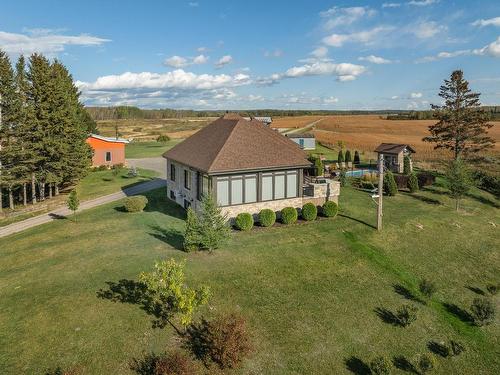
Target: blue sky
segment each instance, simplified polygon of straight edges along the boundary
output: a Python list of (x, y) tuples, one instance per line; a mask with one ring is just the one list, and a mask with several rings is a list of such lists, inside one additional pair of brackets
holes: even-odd
[(210, 1), (206, 0), (134, 1), (24, 1), (2, 1), (0, 13), (0, 45), (14, 60), (20, 53), (29, 54), (36, 51), (61, 60), (68, 66), (79, 86), (85, 103), (91, 105), (135, 105), (146, 108), (242, 109), (250, 108), (345, 109), (428, 109), (430, 103), (439, 103), (437, 92), (442, 81), (455, 69), (462, 69), (474, 90), (481, 92), (483, 104), (500, 105), (500, 5), (498, 1), (397, 0), (352, 2), (318, 1)]

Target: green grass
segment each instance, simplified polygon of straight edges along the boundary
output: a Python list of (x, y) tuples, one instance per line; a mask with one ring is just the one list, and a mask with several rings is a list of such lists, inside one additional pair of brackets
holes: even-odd
[[(137, 305), (98, 298), (97, 292), (123, 279), (134, 280), (141, 271), (150, 270), (155, 260), (170, 257), (185, 261), (188, 280), (193, 286), (208, 284), (214, 294), (209, 306), (199, 313), (209, 317), (220, 311), (238, 310), (248, 318), (256, 351), (237, 373), (290, 374), (332, 374), (349, 373), (346, 363), (353, 367), (378, 355), (395, 356), (402, 355), (411, 360), (416, 354), (428, 352), (426, 345), (431, 340), (458, 339), (466, 345), (466, 352), (458, 358), (449, 359), (437, 358), (437, 374), (492, 374), (500, 372), (498, 322), (480, 329), (463, 321), (444, 307), (444, 302), (466, 309), (477, 294), (466, 287), (485, 289), (485, 283), (499, 281), (498, 233), (499, 215), (492, 196), (475, 191), (463, 204), (464, 212), (454, 213), (453, 203), (438, 186), (413, 196), (402, 194), (384, 200), (384, 230), (380, 233), (371, 228), (375, 223), (375, 207), (368, 194), (348, 188), (343, 188), (340, 205), (343, 211), (335, 219), (235, 234), (229, 244), (212, 254), (179, 252), (184, 224), (182, 210), (167, 202), (162, 190), (149, 193), (150, 204), (145, 212), (136, 214), (121, 213), (119, 202), (81, 213), (78, 223), (60, 220), (0, 240), (0, 372), (4, 374), (41, 373), (45, 368), (57, 366), (81, 368), (85, 374), (130, 374), (128, 362), (146, 352), (164, 350), (178, 345), (178, 339), (172, 328), (151, 329), (151, 318)], [(412, 303), (418, 307), (418, 320), (407, 328), (396, 327), (381, 320), (374, 310), (378, 308), (394, 311), (404, 303)], [(399, 284), (419, 298), (417, 284), (424, 277), (434, 281), (439, 287), (434, 297), (425, 304), (408, 300), (394, 290)]]
[(135, 158), (139, 158), (158, 157), (178, 143), (182, 141), (182, 139), (174, 139), (164, 143), (155, 141), (139, 142), (133, 142), (126, 145), (126, 157), (131, 159)]

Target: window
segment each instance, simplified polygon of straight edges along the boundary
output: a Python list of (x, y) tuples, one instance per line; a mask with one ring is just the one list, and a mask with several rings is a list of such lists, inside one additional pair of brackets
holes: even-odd
[(231, 179), (231, 203), (232, 205), (241, 204), (243, 203), (243, 181), (242, 177), (237, 179)]
[(172, 190), (170, 190), (170, 198), (175, 201), (176, 199), (175, 192)]
[(304, 139), (302, 138), (299, 139), (299, 144), (300, 148), (302, 148), (303, 150), (304, 146)]
[(262, 201), (266, 201), (274, 199), (273, 198), (273, 178), (272, 174), (263, 174), (262, 179)]
[(286, 177), (287, 179), (286, 190), (286, 197), (288, 198), (292, 198), (297, 197), (297, 174), (296, 172), (294, 173), (288, 173)]
[(185, 169), (184, 172), (184, 187), (189, 190), (191, 190), (192, 181), (191, 176), (191, 171)]
[(281, 199), (285, 198), (285, 175), (284, 173), (282, 174), (275, 174), (274, 179), (274, 199)]
[(220, 206), (225, 206), (229, 205), (229, 179), (218, 179), (217, 182), (217, 201)]
[(185, 198), (183, 203), (184, 209), (188, 209), (191, 205), (191, 203), (187, 200)]
[(176, 169), (174, 164), (170, 164), (170, 177), (171, 181), (175, 181), (176, 179)]
[(107, 151), (105, 157), (105, 161), (107, 162), (111, 162), (112, 159), (111, 152)]
[(256, 175), (248, 175), (250, 176), (245, 176), (245, 182), (244, 186), (245, 196), (244, 202), (247, 203), (252, 203), (257, 201), (257, 180)]

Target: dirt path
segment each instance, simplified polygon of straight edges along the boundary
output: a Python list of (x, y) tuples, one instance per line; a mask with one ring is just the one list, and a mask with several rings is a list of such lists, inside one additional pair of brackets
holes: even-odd
[(297, 128), (291, 129), (293, 130), (283, 132), (282, 134), (301, 134), (313, 129), (316, 124), (323, 120), (324, 119), (319, 119), (303, 127)]
[[(81, 203), (78, 212), (92, 208), (118, 200), (128, 196), (135, 195), (151, 190), (166, 186), (166, 180), (159, 178), (154, 180), (142, 183), (122, 190), (118, 192), (90, 200)], [(68, 208), (59, 208), (44, 214), (37, 216), (15, 223), (0, 228), (0, 238), (46, 223), (50, 222), (50, 221), (66, 217), (72, 213)]]

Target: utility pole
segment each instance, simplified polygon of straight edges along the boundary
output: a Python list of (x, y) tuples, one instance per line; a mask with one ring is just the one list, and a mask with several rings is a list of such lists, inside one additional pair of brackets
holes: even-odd
[(379, 175), (378, 194), (377, 220), (377, 230), (380, 231), (382, 230), (383, 202), (383, 191), (384, 169), (384, 157), (382, 153), (380, 153), (378, 159), (378, 171)]

